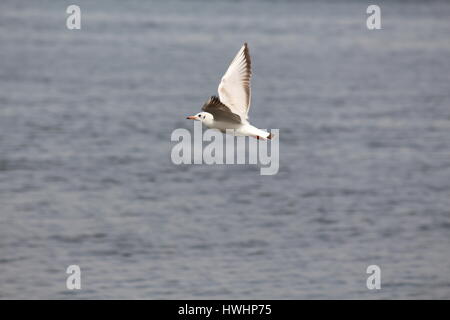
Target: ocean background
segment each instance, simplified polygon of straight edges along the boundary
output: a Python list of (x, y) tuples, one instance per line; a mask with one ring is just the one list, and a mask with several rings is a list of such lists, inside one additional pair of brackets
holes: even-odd
[[(380, 1), (382, 30), (367, 30), (367, 1), (85, 1), (42, 1), (2, 0), (0, 4), (0, 299), (450, 299), (450, 3), (445, 1)], [(172, 131), (177, 128), (194, 129), (185, 116), (197, 113), (206, 99), (217, 92), (217, 84), (243, 42), (249, 43), (253, 66), (251, 122), (258, 127), (280, 129), (280, 170), (276, 176), (261, 176), (256, 165), (174, 165), (170, 159)], [(81, 266), (81, 291), (66, 290), (66, 268), (73, 264)], [(66, 29), (66, 7), (74, 3), (81, 7), (81, 30)], [(366, 289), (366, 267), (373, 264), (381, 267), (381, 290)]]

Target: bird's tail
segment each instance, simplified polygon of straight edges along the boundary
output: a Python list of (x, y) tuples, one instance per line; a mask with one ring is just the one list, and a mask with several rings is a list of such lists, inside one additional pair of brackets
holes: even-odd
[(251, 125), (249, 125), (245, 127), (245, 130), (244, 135), (247, 135), (252, 136), (258, 139), (262, 138), (263, 139), (271, 139), (275, 136), (273, 134), (263, 130), (257, 128)]
[(267, 139), (271, 140), (274, 136), (272, 133), (261, 131), (264, 133), (260, 135), (256, 135), (257, 140), (258, 139), (263, 138), (261, 139), (267, 140)]

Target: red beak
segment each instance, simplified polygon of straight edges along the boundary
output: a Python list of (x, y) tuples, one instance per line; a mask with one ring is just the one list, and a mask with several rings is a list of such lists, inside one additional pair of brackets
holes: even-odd
[(188, 116), (187, 119), (194, 120), (198, 120), (198, 117), (196, 116)]

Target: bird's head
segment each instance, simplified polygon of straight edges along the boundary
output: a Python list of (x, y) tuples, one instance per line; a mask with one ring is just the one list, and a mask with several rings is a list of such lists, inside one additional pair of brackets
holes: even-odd
[(187, 119), (201, 121), (201, 122), (206, 124), (207, 123), (212, 123), (213, 119), (214, 119), (213, 115), (207, 112), (201, 112), (193, 116), (188, 116)]

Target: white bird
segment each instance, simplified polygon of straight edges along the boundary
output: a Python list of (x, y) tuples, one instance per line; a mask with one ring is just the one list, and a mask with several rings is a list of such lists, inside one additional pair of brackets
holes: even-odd
[(188, 116), (187, 119), (196, 120), (200, 121), (209, 128), (220, 130), (225, 134), (227, 129), (233, 129), (233, 135), (242, 136), (251, 136), (260, 139), (272, 139), (272, 134), (255, 127), (248, 122), (248, 114), (250, 106), (251, 96), (250, 79), (251, 81), (251, 61), (247, 44), (245, 42), (233, 60), (222, 78), (218, 88), (219, 97), (211, 96), (207, 102), (202, 107), (203, 112), (198, 113), (194, 116)]

